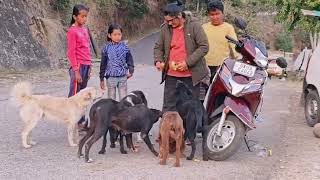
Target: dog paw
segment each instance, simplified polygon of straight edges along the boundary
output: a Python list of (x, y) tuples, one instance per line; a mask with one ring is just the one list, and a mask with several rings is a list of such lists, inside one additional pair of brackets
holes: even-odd
[(93, 158), (92, 160), (91, 158), (87, 160), (86, 163), (92, 163), (93, 162)]
[(111, 148), (115, 148), (117, 146), (115, 144), (111, 144), (110, 147)]
[(32, 145), (36, 145), (38, 143), (34, 141), (30, 141), (31, 146)]
[(137, 144), (132, 145), (135, 147), (133, 148), (139, 148), (141, 146)]
[(32, 147), (32, 145), (27, 144), (22, 146), (25, 148), (28, 149)]
[(97, 153), (100, 154), (105, 154), (106, 151), (105, 150), (101, 150)]
[(185, 158), (188, 160), (192, 160), (194, 158), (190, 157)]
[(157, 152), (152, 153), (157, 157), (159, 157), (159, 153)]
[(180, 167), (180, 163), (176, 163), (175, 162), (174, 167)]
[(123, 150), (119, 152), (121, 152), (121, 154), (127, 154), (127, 151)]
[(73, 143), (69, 145), (72, 147), (75, 147), (79, 145), (75, 143)]
[(136, 148), (131, 148), (131, 151), (135, 153), (139, 152), (138, 151), (138, 149)]
[(203, 161), (208, 161), (210, 159), (206, 156), (204, 156), (203, 159)]
[(78, 154), (78, 157), (79, 159), (84, 157), (84, 155), (82, 154)]

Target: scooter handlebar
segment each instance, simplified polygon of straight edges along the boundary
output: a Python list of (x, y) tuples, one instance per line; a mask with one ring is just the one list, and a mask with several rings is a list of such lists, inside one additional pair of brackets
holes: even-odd
[(226, 35), (225, 38), (230, 42), (234, 44), (239, 47), (241, 47), (241, 43), (237, 40), (233, 38), (228, 35)]
[(226, 35), (225, 38), (231, 42), (233, 43), (237, 43), (237, 40), (234, 39), (228, 35)]

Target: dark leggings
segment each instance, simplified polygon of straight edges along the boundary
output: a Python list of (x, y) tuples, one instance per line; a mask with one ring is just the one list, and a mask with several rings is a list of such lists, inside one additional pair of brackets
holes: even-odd
[[(80, 91), (81, 90), (87, 87), (87, 85), (89, 77), (90, 65), (83, 65), (81, 64), (79, 68), (79, 71), (82, 79), (82, 83), (78, 83), (76, 82), (75, 73), (72, 69), (71, 67), (69, 70), (70, 80), (70, 84), (68, 97), (70, 97), (74, 95)], [(85, 121), (85, 119), (83, 116), (78, 122), (79, 124)]]

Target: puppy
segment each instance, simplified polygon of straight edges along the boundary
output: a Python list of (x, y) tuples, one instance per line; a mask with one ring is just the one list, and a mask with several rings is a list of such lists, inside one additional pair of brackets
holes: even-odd
[(168, 155), (168, 153), (172, 153), (176, 152), (176, 161), (174, 165), (175, 167), (179, 167), (180, 165), (180, 157), (182, 152), (183, 154), (185, 147), (184, 139), (184, 134), (183, 121), (180, 116), (178, 112), (171, 112), (169, 111), (165, 113), (164, 114), (160, 122), (159, 138), (160, 154), (159, 153), (160, 160), (160, 164), (165, 166)]
[[(78, 157), (82, 157), (82, 148), (85, 143), (85, 162), (90, 162), (93, 160), (89, 159), (89, 152), (92, 145), (103, 135), (105, 135), (110, 127), (114, 127), (116, 129), (121, 132), (120, 135), (120, 152), (124, 154), (128, 153), (124, 150), (123, 141), (123, 137), (125, 133), (141, 132), (141, 135), (151, 151), (156, 155), (159, 155), (154, 149), (150, 141), (148, 134), (153, 125), (158, 119), (162, 114), (162, 112), (157, 110), (152, 109), (148, 109), (145, 105), (140, 104), (135, 106), (122, 109), (122, 105), (118, 102), (111, 99), (102, 99), (93, 105), (90, 111), (90, 120), (91, 124), (87, 133), (80, 142), (78, 152)], [(99, 153), (105, 153), (106, 139), (103, 142), (103, 147)]]
[[(208, 117), (203, 105), (200, 100), (194, 97), (193, 97), (191, 89), (189, 89), (187, 85), (181, 81), (178, 81), (176, 85), (176, 97), (177, 99), (176, 104), (176, 108), (178, 112), (183, 120), (183, 123), (185, 131), (184, 140), (188, 139), (190, 141), (192, 149), (190, 156), (187, 157), (187, 160), (191, 160), (195, 157), (194, 156), (196, 150), (196, 146), (195, 141), (197, 131), (198, 132), (202, 132), (203, 137), (205, 132), (205, 131), (204, 127), (207, 126)], [(206, 153), (203, 153), (203, 160), (208, 160)], [(203, 142), (203, 150), (204, 148), (205, 143)], [(204, 141), (205, 137), (203, 140)]]
[(82, 90), (78, 93), (70, 98), (62, 97), (56, 97), (48, 95), (32, 95), (32, 89), (30, 83), (24, 82), (20, 82), (14, 86), (12, 92), (11, 96), (15, 103), (20, 109), (20, 118), (24, 121), (24, 126), (23, 130), (21, 134), (22, 138), (22, 143), (25, 148), (30, 148), (31, 146), (36, 144), (36, 142), (32, 141), (30, 134), (32, 130), (40, 120), (44, 117), (49, 120), (64, 122), (67, 125), (68, 139), (70, 146), (77, 146), (75, 139), (78, 139), (77, 123), (80, 118), (85, 114), (85, 109), (94, 99), (103, 95), (103, 92), (99, 88), (89, 87)]

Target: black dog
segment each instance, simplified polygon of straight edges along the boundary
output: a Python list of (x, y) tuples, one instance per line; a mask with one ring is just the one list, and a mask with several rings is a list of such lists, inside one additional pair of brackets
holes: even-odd
[[(123, 108), (134, 106), (138, 104), (143, 104), (147, 106), (148, 106), (146, 97), (142, 91), (137, 90), (131, 92), (120, 101), (120, 107), (123, 107), (120, 109), (125, 109)], [(114, 148), (116, 147), (115, 144), (116, 140), (118, 139), (119, 133), (117, 130), (112, 127), (110, 127), (109, 130), (110, 137), (110, 141), (111, 143), (110, 148)], [(125, 135), (126, 139), (126, 143), (128, 148), (133, 148), (131, 149), (135, 150), (135, 148), (133, 145), (132, 138), (132, 134), (127, 134)], [(102, 150), (98, 153), (100, 154), (104, 154), (106, 150)], [(104, 140), (103, 140), (105, 143), (107, 134), (104, 135)]]
[[(124, 105), (120, 103), (111, 99), (102, 99), (94, 104), (90, 110), (90, 126), (88, 131), (86, 135), (81, 140), (79, 144), (78, 157), (82, 157), (82, 149), (84, 144), (86, 144), (85, 149), (85, 161), (90, 163), (89, 156), (89, 152), (92, 145), (99, 139), (108, 132), (109, 127), (114, 127), (121, 131), (120, 140), (120, 152), (124, 154), (127, 153), (124, 149), (123, 144), (123, 132), (137, 132), (141, 131), (142, 136), (144, 140), (152, 152), (156, 155), (159, 155), (154, 149), (147, 135), (152, 127), (153, 123), (157, 121), (160, 116), (161, 118), (162, 112), (157, 110), (149, 109), (144, 105), (139, 105), (122, 109)], [(106, 143), (106, 139), (104, 139), (102, 148), (100, 152), (105, 151)], [(89, 138), (91, 139), (86, 143), (86, 142)]]
[[(126, 96), (118, 103), (114, 102), (113, 100), (111, 104), (113, 105), (117, 104), (117, 107), (114, 112), (110, 112), (110, 114), (115, 114), (119, 111), (123, 110), (129, 107), (139, 104), (145, 104), (147, 107), (147, 101), (145, 96), (143, 92), (138, 90), (128, 93), (130, 94)], [(109, 130), (110, 137), (110, 141), (111, 143), (110, 148), (115, 148), (115, 143), (118, 138), (119, 134), (119, 132), (112, 126), (108, 128), (108, 131), (104, 134), (102, 147), (100, 151), (99, 150), (99, 154), (103, 154), (107, 151), (105, 150), (107, 141), (106, 139)], [(131, 148), (135, 152), (135, 148), (133, 144), (132, 138), (132, 134), (127, 134), (125, 135), (126, 139), (126, 143), (128, 148)], [(100, 103), (96, 103), (91, 107), (89, 114), (91, 114), (91, 118), (93, 115), (94, 109), (96, 109), (100, 104), (101, 103), (107, 102), (108, 106), (111, 103), (108, 101), (101, 101)]]
[(122, 103), (128, 107), (133, 106), (139, 104), (143, 104), (147, 106), (148, 106), (146, 97), (145, 96), (143, 92), (138, 90), (130, 92), (127, 96), (123, 98), (124, 102)]
[[(154, 123), (156, 123), (162, 115), (161, 111), (155, 109), (151, 109), (147, 108), (144, 104), (140, 104), (135, 106), (129, 107), (126, 109), (120, 112), (115, 116), (112, 119), (112, 126), (114, 127), (121, 132), (120, 135), (120, 149), (121, 153), (125, 154), (128, 153), (124, 150), (123, 143), (123, 136), (128, 133), (140, 132), (141, 133), (141, 137), (147, 145), (151, 152), (156, 156), (158, 156), (158, 152), (156, 152), (149, 138), (149, 133)], [(131, 141), (132, 143), (132, 139), (131, 137)]]
[[(82, 157), (82, 149), (84, 144), (86, 143), (85, 154), (87, 155), (92, 145), (93, 144), (103, 135), (107, 134), (108, 130), (111, 126), (111, 120), (112, 116), (116, 116), (116, 114), (120, 111), (119, 102), (116, 101), (111, 99), (101, 99), (91, 106), (89, 114), (90, 124), (90, 125), (86, 135), (80, 140), (79, 144), (78, 153), (78, 157)], [(89, 160), (88, 156), (84, 157), (88, 163), (90, 161)], [(105, 143), (101, 146), (106, 147), (106, 140), (102, 142)], [(103, 148), (99, 151), (99, 155), (101, 151), (105, 151), (105, 148)], [(87, 143), (85, 142), (90, 138), (91, 136), (91, 138)]]
[[(191, 160), (195, 157), (194, 156), (196, 150), (196, 146), (195, 141), (197, 131), (198, 132), (202, 132), (203, 137), (204, 136), (205, 126), (207, 125), (208, 117), (203, 105), (200, 100), (194, 97), (193, 98), (192, 92), (188, 87), (186, 84), (181, 81), (178, 81), (176, 85), (176, 99), (177, 97), (176, 106), (177, 110), (183, 120), (183, 124), (185, 129), (185, 133), (184, 140), (188, 139), (190, 141), (192, 149), (190, 156), (187, 157), (187, 160)], [(206, 153), (203, 153), (203, 160), (208, 160), (207, 156), (206, 158)], [(203, 148), (205, 143), (203, 142)], [(204, 137), (203, 140), (204, 141)]]

